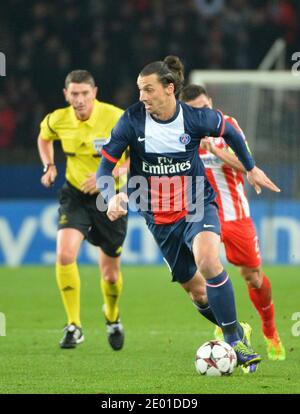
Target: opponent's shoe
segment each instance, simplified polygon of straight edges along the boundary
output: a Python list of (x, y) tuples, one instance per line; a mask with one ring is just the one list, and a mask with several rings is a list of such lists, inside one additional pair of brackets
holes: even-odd
[(243, 331), (243, 336), (242, 340), (245, 345), (251, 348), (251, 342), (252, 328), (249, 323), (244, 322), (240, 322), (240, 326), (242, 327)]
[[(252, 349), (251, 342), (252, 328), (249, 323), (244, 322), (240, 322), (240, 324), (243, 330), (243, 336), (242, 341), (251, 351)], [(253, 373), (257, 371), (258, 363), (254, 363), (247, 366), (241, 365), (240, 366), (240, 367), (244, 374), (246, 374)]]
[(65, 332), (63, 337), (59, 344), (61, 348), (69, 349), (71, 348), (75, 348), (76, 346), (84, 341), (84, 337), (83, 333), (82, 328), (77, 326), (74, 324), (69, 324), (64, 328), (64, 332)]
[[(248, 323), (244, 322), (240, 322), (239, 324), (240, 324), (244, 332), (242, 340), (247, 346), (251, 346), (251, 339), (252, 329), (250, 325)], [(224, 341), (224, 336), (222, 330), (219, 326), (215, 326), (214, 335), (215, 339), (220, 341)]]
[(112, 322), (109, 321), (105, 315), (105, 307), (104, 305), (102, 309), (105, 317), (108, 341), (113, 350), (117, 351), (122, 349), (124, 345), (125, 334), (124, 333), (124, 329), (119, 317), (119, 315), (116, 321)]
[(286, 359), (286, 352), (284, 347), (277, 333), (276, 333), (273, 338), (270, 338), (264, 337), (267, 345), (267, 352), (268, 358), (269, 360), (278, 361), (282, 361)]
[(221, 328), (217, 325), (215, 327), (214, 334), (214, 338), (219, 341), (224, 341), (224, 336)]

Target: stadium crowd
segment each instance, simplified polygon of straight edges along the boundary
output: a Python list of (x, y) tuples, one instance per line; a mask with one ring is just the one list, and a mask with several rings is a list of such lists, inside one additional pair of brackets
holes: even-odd
[(65, 76), (70, 69), (85, 68), (93, 73), (99, 86), (101, 99), (125, 108), (137, 99), (135, 74), (148, 62), (159, 59), (168, 54), (175, 54), (181, 57), (188, 73), (192, 68), (215, 69), (256, 69), (274, 41), (279, 37), (285, 38), (288, 47), (287, 64), (291, 65), (290, 57), (300, 43), (300, 37), (297, 22), (300, 11), (298, 0), (115, 0), (111, 2), (103, 0), (87, 0), (83, 2), (78, 0), (49, 1), (43, 0), (3, 0), (0, 18), (0, 51), (6, 54), (7, 77), (0, 79), (0, 150), (15, 148), (35, 148), (38, 126), (44, 114), (59, 106), (64, 105), (63, 95), (56, 94), (62, 88)]

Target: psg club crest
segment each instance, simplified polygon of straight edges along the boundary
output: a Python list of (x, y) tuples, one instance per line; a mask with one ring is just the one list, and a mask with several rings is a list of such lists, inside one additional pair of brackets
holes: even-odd
[(180, 135), (179, 139), (180, 143), (182, 143), (184, 145), (188, 145), (190, 143), (191, 139), (190, 135), (189, 135), (185, 133), (181, 135)]

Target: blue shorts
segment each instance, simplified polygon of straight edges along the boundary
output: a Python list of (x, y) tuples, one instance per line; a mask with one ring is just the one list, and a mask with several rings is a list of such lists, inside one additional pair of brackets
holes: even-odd
[(194, 238), (198, 233), (205, 231), (211, 231), (219, 235), (220, 233), (220, 226), (217, 206), (214, 201), (204, 207), (204, 215), (202, 220), (198, 222), (187, 222), (184, 218), (174, 223), (165, 225), (159, 225), (151, 223), (147, 223), (149, 229), (153, 235), (155, 240), (159, 246), (166, 262), (172, 274), (172, 281), (176, 281), (180, 283), (185, 283), (193, 277), (197, 269), (192, 250), (192, 246)]

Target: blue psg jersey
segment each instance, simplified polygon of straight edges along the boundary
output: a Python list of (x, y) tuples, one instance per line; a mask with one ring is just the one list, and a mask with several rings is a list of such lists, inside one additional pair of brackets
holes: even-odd
[[(147, 221), (159, 224), (165, 224), (175, 222), (187, 215), (188, 211), (185, 205), (180, 211), (171, 208), (167, 211), (154, 211), (151, 207), (151, 201), (156, 195), (160, 200), (165, 194), (154, 194), (152, 182), (154, 177), (199, 177), (204, 177), (204, 203), (206, 204), (214, 200), (215, 194), (206, 177), (203, 164), (198, 154), (199, 143), (202, 137), (209, 136), (222, 137), (226, 123), (221, 112), (205, 108), (200, 109), (194, 108), (182, 102), (177, 101), (176, 112), (172, 118), (166, 121), (158, 120), (146, 111), (143, 103), (139, 102), (128, 108), (119, 120), (112, 132), (110, 140), (103, 146), (102, 155), (108, 160), (114, 163), (118, 161), (125, 149), (129, 147), (130, 151), (130, 177), (142, 176), (148, 181), (149, 208), (144, 214)], [(175, 187), (170, 197), (185, 197), (185, 184), (180, 189), (180, 195)]]

